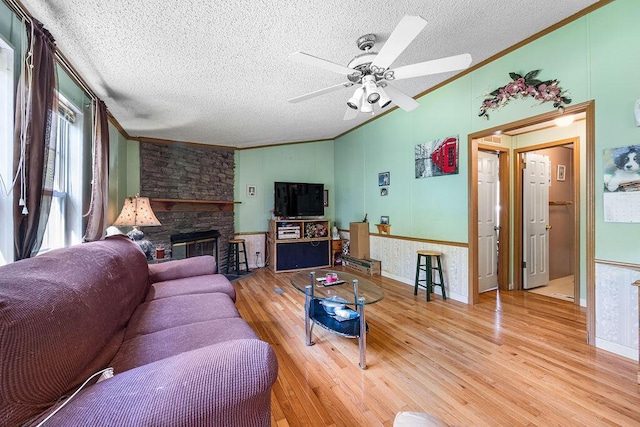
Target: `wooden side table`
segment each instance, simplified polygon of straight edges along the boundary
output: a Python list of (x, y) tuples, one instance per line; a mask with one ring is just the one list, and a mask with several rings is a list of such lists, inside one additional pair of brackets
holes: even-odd
[(377, 226), (379, 235), (380, 234), (385, 234), (389, 235), (390, 233), (390, 224), (374, 224)]
[(331, 243), (332, 252), (331, 250), (332, 258), (332, 266), (335, 266), (336, 255), (342, 253), (343, 247), (343, 241), (340, 239), (336, 239), (338, 240), (332, 240)]

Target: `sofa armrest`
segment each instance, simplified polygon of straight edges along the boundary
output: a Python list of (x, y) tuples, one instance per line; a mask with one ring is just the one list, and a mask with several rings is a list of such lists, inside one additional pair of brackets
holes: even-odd
[(217, 273), (217, 266), (216, 259), (210, 255), (206, 255), (177, 260), (175, 260), (162, 263), (149, 265), (149, 278), (152, 283), (202, 275), (208, 275)]
[(218, 425), (223, 426), (270, 426), (270, 410), (271, 388), (277, 377), (277, 360), (270, 344), (256, 339), (244, 339), (220, 343), (184, 353), (117, 374), (111, 378), (87, 387), (50, 419), (46, 423), (46, 427), (76, 425), (107, 426), (121, 425), (166, 426)]

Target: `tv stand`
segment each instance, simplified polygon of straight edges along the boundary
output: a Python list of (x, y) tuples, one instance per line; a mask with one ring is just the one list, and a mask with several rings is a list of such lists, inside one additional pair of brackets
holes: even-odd
[(275, 272), (296, 271), (309, 268), (322, 268), (331, 266), (331, 250), (330, 221), (323, 219), (287, 219), (283, 220), (271, 220), (269, 224), (268, 243), (271, 256), (270, 268)]

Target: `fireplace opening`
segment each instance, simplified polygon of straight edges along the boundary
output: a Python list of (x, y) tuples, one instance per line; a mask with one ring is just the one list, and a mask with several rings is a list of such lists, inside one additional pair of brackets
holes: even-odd
[(171, 248), (171, 253), (172, 259), (181, 259), (203, 255), (213, 255), (219, 264), (219, 257), (218, 240), (221, 235), (217, 230), (204, 231), (175, 234), (170, 236)]

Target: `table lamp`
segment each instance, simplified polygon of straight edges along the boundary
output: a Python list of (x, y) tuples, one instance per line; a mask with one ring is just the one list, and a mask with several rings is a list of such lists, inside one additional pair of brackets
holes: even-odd
[(147, 197), (134, 196), (125, 198), (123, 207), (121, 213), (113, 224), (115, 226), (130, 226), (134, 228), (126, 234), (136, 242), (145, 254), (148, 260), (153, 259), (153, 246), (151, 242), (144, 238), (144, 233), (137, 227), (142, 226), (160, 226), (161, 224), (156, 217), (151, 208), (149, 200)]

